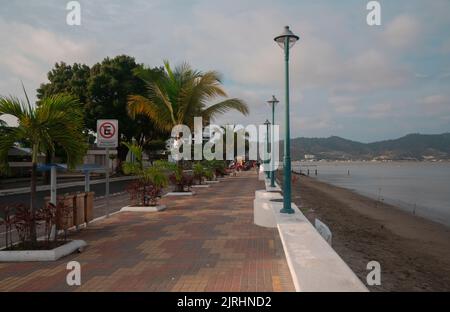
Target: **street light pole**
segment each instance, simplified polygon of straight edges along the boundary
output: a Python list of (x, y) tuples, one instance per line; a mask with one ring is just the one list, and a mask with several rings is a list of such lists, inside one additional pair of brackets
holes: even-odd
[(273, 94), (271, 101), (270, 99), (268, 102), (271, 107), (272, 111), (272, 122), (271, 143), (271, 171), (270, 178), (271, 182), (270, 186), (275, 188), (275, 153), (274, 149), (275, 139), (274, 135), (275, 115), (275, 105), (279, 102)]
[(290, 145), (290, 123), (289, 100), (289, 50), (295, 43), (299, 38), (290, 31), (289, 26), (286, 26), (284, 32), (279, 36), (274, 39), (284, 50), (285, 54), (285, 96), (286, 100), (285, 115), (285, 128), (283, 169), (284, 169), (283, 198), (284, 203), (283, 207), (280, 212), (283, 213), (292, 214), (295, 212), (291, 206), (291, 168)]
[(264, 161), (265, 165), (264, 168), (266, 172), (266, 178), (268, 179), (270, 174), (270, 170), (269, 165), (271, 161), (269, 158), (269, 128), (270, 124), (269, 120), (265, 120), (267, 121), (264, 123), (266, 126), (266, 141), (265, 158), (266, 158)]

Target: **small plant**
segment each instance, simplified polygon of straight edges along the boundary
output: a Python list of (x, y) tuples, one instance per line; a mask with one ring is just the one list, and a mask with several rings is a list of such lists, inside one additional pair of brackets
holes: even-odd
[(204, 171), (204, 175), (208, 182), (209, 181), (214, 181), (216, 176), (215, 175), (214, 170), (210, 168), (206, 168)]
[(4, 206), (0, 208), (0, 212), (1, 216), (0, 221), (0, 225), (4, 225), (5, 227), (5, 247), (7, 248), (13, 245), (12, 238), (12, 228), (14, 223), (14, 219), (12, 216), (13, 207), (9, 206)]
[(187, 174), (183, 172), (182, 173), (182, 168), (181, 170), (177, 170), (168, 176), (170, 181), (175, 187), (174, 191), (177, 192), (181, 192), (190, 191), (190, 187), (192, 186), (193, 182), (193, 176)]
[(157, 162), (152, 166), (144, 169), (142, 158), (143, 148), (135, 144), (124, 143), (133, 154), (135, 158), (135, 162), (125, 162), (122, 166), (123, 171), (127, 174), (135, 174), (138, 176), (138, 180), (130, 183), (127, 188), (127, 190), (130, 195), (130, 199), (135, 205), (142, 206), (155, 206), (158, 204), (158, 200), (161, 196), (163, 188), (168, 185), (168, 179), (166, 175), (163, 171), (166, 166), (161, 162)]
[(27, 208), (22, 205), (18, 205), (16, 209), (14, 217), (14, 225), (19, 237), (21, 243), (24, 248), (31, 246), (31, 233), (32, 227), (35, 221), (34, 214)]
[(165, 161), (155, 161), (154, 166), (166, 169), (170, 172), (169, 176), (169, 180), (172, 185), (174, 185), (174, 192), (189, 192), (191, 187), (193, 183), (193, 176), (192, 176), (183, 172), (183, 167), (178, 164)]
[[(58, 202), (57, 206), (51, 203), (38, 210), (33, 214), (30, 208), (20, 204), (7, 206), (0, 209), (2, 216), (0, 224), (5, 224), (6, 250), (25, 250), (48, 249), (59, 244), (58, 239), (58, 234), (59, 230), (64, 230), (64, 236), (63, 241), (67, 241), (67, 232), (71, 224), (68, 222), (71, 220), (73, 211), (72, 207), (65, 205), (63, 197)], [(41, 226), (43, 222), (45, 226), (45, 241), (33, 242), (33, 225)], [(18, 234), (19, 244), (14, 246), (12, 238), (12, 231), (13, 225)], [(55, 228), (55, 236), (51, 238), (52, 228)]]
[(37, 214), (39, 219), (43, 220), (45, 224), (45, 235), (47, 243), (48, 244), (49, 244), (51, 240), (51, 236), (52, 228), (57, 225), (57, 215), (58, 217), (57, 206), (50, 202), (45, 206), (39, 210)]
[[(61, 229), (64, 234), (63, 240), (66, 241), (67, 237), (68, 230), (72, 224), (71, 223), (73, 216), (73, 210), (71, 206), (66, 204), (65, 198), (61, 196), (61, 198), (57, 200), (56, 210), (54, 223), (56, 232), (55, 234), (54, 241), (56, 243), (58, 239), (58, 234)], [(43, 209), (53, 209), (54, 204), (53, 206), (48, 206)]]
[(162, 192), (162, 188), (156, 186), (151, 183), (148, 183), (142, 180), (137, 180), (128, 184), (126, 190), (130, 195), (130, 200), (134, 206), (155, 206), (158, 204), (158, 200), (161, 196)]
[(212, 170), (215, 176), (218, 177), (223, 177), (226, 173), (227, 175), (226, 169), (226, 165), (225, 161), (221, 160), (212, 160), (206, 162), (206, 167)]
[(194, 179), (197, 180), (198, 184), (201, 185), (202, 183), (203, 178), (205, 175), (205, 169), (201, 163), (197, 163), (192, 166), (193, 171)]
[(149, 167), (141, 172), (138, 180), (130, 183), (127, 188), (127, 191), (130, 195), (130, 199), (134, 205), (141, 206), (156, 206), (158, 203), (158, 199), (161, 197), (163, 188), (167, 186), (168, 182), (167, 176), (163, 173), (161, 169), (157, 167)]

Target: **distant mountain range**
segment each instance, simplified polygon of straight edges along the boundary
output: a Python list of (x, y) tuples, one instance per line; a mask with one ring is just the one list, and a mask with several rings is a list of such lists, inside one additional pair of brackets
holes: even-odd
[[(362, 143), (345, 139), (340, 137), (334, 136), (327, 138), (296, 138), (291, 140), (291, 156), (292, 160), (301, 160), (305, 159), (305, 154), (307, 158), (333, 160), (423, 160), (433, 161), (438, 160), (450, 160), (450, 133), (435, 135), (411, 134), (397, 139), (370, 143)], [(280, 148), (280, 153), (283, 155), (282, 142)]]

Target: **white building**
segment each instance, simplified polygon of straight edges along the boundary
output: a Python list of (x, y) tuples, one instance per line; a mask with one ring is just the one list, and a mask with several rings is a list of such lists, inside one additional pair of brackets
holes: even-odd
[[(106, 155), (106, 149), (102, 148), (92, 147), (86, 152), (88, 153), (84, 156), (84, 160), (83, 163), (92, 165), (94, 164), (100, 166), (105, 166), (107, 162)], [(108, 159), (108, 168), (110, 168), (110, 171), (113, 172), (115, 171), (118, 165), (117, 154), (117, 149), (110, 149), (109, 151), (110, 157), (110, 159)]]

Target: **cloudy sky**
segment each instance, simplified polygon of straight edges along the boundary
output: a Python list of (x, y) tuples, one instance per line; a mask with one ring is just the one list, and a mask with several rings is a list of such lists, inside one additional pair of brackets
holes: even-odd
[[(136, 57), (137, 61), (152, 66), (161, 65), (165, 58), (175, 64), (184, 61), (201, 70), (215, 69), (223, 73), (225, 86), (230, 96), (245, 99), (251, 107), (251, 115), (245, 118), (231, 112), (217, 122), (231, 122), (244, 124), (264, 122), (271, 112), (265, 102), (273, 93), (283, 102), (283, 52), (272, 40), (281, 32), (286, 24), (302, 38), (291, 51), (291, 123), (293, 136), (322, 137), (336, 135), (365, 142), (399, 137), (411, 132), (436, 133), (450, 132), (450, 0), (410, 0), (382, 1), (382, 25), (369, 27), (366, 22), (366, 0), (350, 0), (346, 1), (324, 0), (309, 1), (293, 0), (268, 1), (262, 0), (88, 0), (81, 0), (82, 26), (70, 26), (66, 24), (66, 0), (1, 0), (0, 13), (0, 95), (21, 95), (20, 79), (31, 94), (46, 78), (46, 74), (56, 61), (81, 62), (91, 65), (107, 56), (126, 54)], [(277, 109), (279, 123), (284, 122), (281, 113), (285, 107), (281, 103)]]

